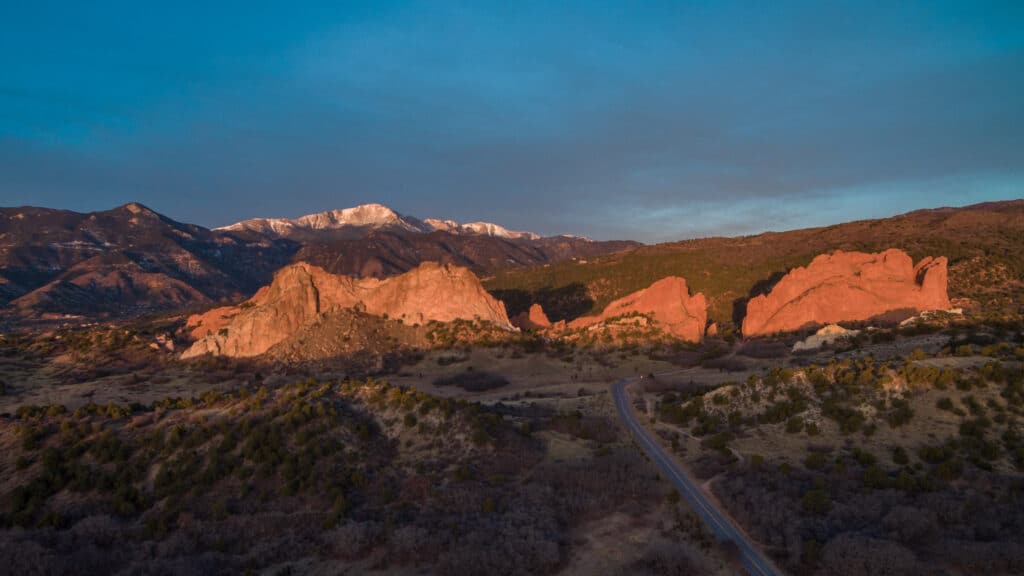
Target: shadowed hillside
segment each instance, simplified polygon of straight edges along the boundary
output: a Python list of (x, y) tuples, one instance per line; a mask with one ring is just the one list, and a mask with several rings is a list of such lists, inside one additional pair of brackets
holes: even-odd
[(9, 303), (18, 310), (56, 313), (129, 315), (225, 299), (235, 299), (255, 291), (278, 268), (286, 264), (298, 246), (288, 240), (249, 240), (172, 220), (135, 202), (107, 211), (85, 213), (32, 207), (0, 208), (0, 307)]
[(637, 247), (638, 243), (626, 241), (595, 242), (575, 237), (560, 236), (535, 239), (513, 239), (480, 235), (467, 236), (438, 231), (427, 234), (387, 231), (375, 231), (361, 238), (328, 237), (325, 233), (305, 243), (296, 255), (295, 260), (312, 263), (332, 273), (364, 277), (384, 277), (406, 272), (425, 262), (449, 263), (467, 267), (479, 272), (490, 272), (507, 268), (525, 267), (578, 258), (589, 258), (627, 250)]

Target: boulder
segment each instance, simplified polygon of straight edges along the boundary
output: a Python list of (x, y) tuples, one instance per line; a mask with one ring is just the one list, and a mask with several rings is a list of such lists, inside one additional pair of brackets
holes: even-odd
[(801, 341), (796, 342), (792, 348), (793, 352), (816, 350), (827, 344), (830, 345), (841, 339), (852, 338), (860, 334), (860, 330), (849, 330), (835, 324), (830, 324), (818, 330), (815, 334), (814, 334)]
[(551, 323), (540, 304), (535, 303), (530, 306), (528, 311), (519, 314), (512, 319), (512, 324), (519, 328), (529, 330), (537, 330), (551, 327)]
[(238, 306), (215, 309), (189, 319), (193, 335), (199, 338), (182, 356), (187, 358), (208, 354), (244, 357), (260, 355), (276, 344), (299, 332), (303, 327), (331, 310), (353, 308), (365, 313), (392, 318), (407, 324), (421, 324), (431, 321), (449, 322), (458, 319), (479, 319), (512, 330), (503, 304), (488, 294), (472, 271), (458, 266), (424, 263), (407, 273), (382, 280), (334, 275), (308, 263), (297, 263), (279, 270), (270, 285), (262, 288), (248, 301)]
[(718, 336), (719, 332), (718, 328), (717, 323), (713, 322), (707, 326), (705, 333), (705, 337), (714, 337)]
[(691, 296), (685, 280), (681, 277), (671, 276), (657, 281), (647, 288), (630, 294), (609, 304), (600, 315), (580, 317), (567, 324), (569, 329), (585, 328), (619, 316), (635, 313), (650, 316), (659, 329), (679, 339), (698, 343), (703, 339), (707, 318), (707, 304), (704, 295), (700, 293)]
[(950, 305), (947, 293), (947, 261), (945, 257), (925, 258), (915, 266), (909, 255), (897, 248), (878, 253), (842, 252), (817, 256), (806, 268), (796, 268), (784, 276), (768, 294), (756, 296), (748, 302), (741, 332), (747, 337), (791, 331), (845, 321), (861, 321), (910, 315), (926, 310), (947, 309)]

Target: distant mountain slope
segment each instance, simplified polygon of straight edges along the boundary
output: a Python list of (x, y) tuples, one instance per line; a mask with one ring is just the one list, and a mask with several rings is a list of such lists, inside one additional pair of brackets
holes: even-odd
[(217, 233), (198, 226), (176, 222), (134, 202), (108, 211), (87, 213), (29, 207), (0, 208), (0, 276), (7, 281), (0, 284), (0, 305), (9, 304), (24, 312), (131, 314), (223, 299), (235, 299), (250, 294), (267, 281), (275, 270), (287, 263), (299, 246), (287, 240), (248, 240), (232, 234)]
[(427, 261), (459, 264), (482, 274), (513, 266), (527, 266), (601, 255), (638, 246), (635, 242), (595, 242), (572, 236), (541, 237), (528, 233), (510, 232), (495, 224), (478, 223), (463, 225), (441, 220), (432, 224), (399, 214), (377, 204), (307, 216), (296, 220), (266, 219), (249, 221), (217, 230), (177, 222), (134, 202), (108, 211), (86, 213), (32, 207), (0, 208), (0, 307), (24, 316), (41, 314), (104, 315), (125, 316), (248, 297), (269, 281), (276, 270), (291, 262), (306, 261), (338, 274), (384, 277), (405, 272)]
[(272, 239), (286, 238), (302, 244), (294, 260), (312, 263), (332, 273), (365, 277), (384, 277), (406, 272), (427, 261), (460, 265), (484, 274), (507, 268), (547, 264), (564, 260), (583, 259), (637, 248), (641, 243), (626, 241), (596, 242), (582, 237), (567, 235), (545, 237), (529, 232), (512, 231), (494, 223), (476, 222), (461, 224), (451, 220), (421, 219), (401, 214), (382, 204), (366, 204), (355, 207), (313, 214), (293, 219), (265, 218), (242, 221), (216, 230), (235, 233), (250, 239)]
[(386, 231), (376, 231), (363, 238), (314, 241), (307, 241), (296, 255), (295, 259), (315, 264), (334, 274), (381, 277), (406, 272), (425, 260), (467, 266), (480, 274), (508, 268), (541, 265), (560, 261), (598, 256), (635, 248), (639, 244), (631, 242), (597, 242), (566, 236), (543, 238), (528, 241), (491, 236), (455, 235), (444, 232), (435, 232), (428, 234), (411, 234)]
[(485, 286), (506, 303), (510, 317), (522, 313), (534, 302), (539, 302), (553, 322), (598, 310), (616, 298), (645, 287), (657, 279), (672, 275), (685, 277), (693, 290), (709, 297), (709, 318), (725, 328), (739, 325), (748, 298), (766, 291), (790, 268), (807, 265), (817, 254), (838, 250), (876, 252), (889, 248), (902, 248), (916, 260), (929, 256), (949, 257), (949, 297), (969, 300), (980, 310), (1020, 316), (1024, 302), (1024, 200), (980, 204), (968, 207), (921, 210), (890, 218), (852, 222), (833, 226), (734, 238), (709, 238), (641, 247), (628, 253), (601, 257), (584, 264), (566, 262), (545, 267), (503, 270), (485, 281)]

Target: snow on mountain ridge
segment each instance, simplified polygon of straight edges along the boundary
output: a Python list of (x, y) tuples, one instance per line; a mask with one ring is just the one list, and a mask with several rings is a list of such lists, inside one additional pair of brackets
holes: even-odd
[(419, 230), (420, 227), (388, 207), (380, 204), (366, 204), (354, 207), (307, 215), (293, 220), (296, 224), (313, 229), (329, 229), (348, 225), (353, 226), (371, 226), (396, 225), (403, 228)]
[(419, 233), (439, 231), (463, 235), (480, 235), (514, 239), (538, 240), (541, 236), (531, 232), (513, 231), (497, 224), (486, 222), (474, 222), (461, 224), (452, 220), (430, 219), (421, 220), (403, 215), (382, 204), (373, 203), (347, 208), (306, 215), (294, 219), (278, 218), (253, 218), (215, 229), (227, 231), (251, 231), (265, 234), (270, 233), (280, 236), (285, 236), (301, 230), (330, 230), (348, 227), (371, 228), (390, 228)]
[(511, 231), (497, 224), (485, 222), (471, 222), (460, 226), (463, 231), (469, 231), (475, 234), (508, 238), (525, 238), (533, 240), (539, 239), (540, 236), (531, 232), (527, 232)]

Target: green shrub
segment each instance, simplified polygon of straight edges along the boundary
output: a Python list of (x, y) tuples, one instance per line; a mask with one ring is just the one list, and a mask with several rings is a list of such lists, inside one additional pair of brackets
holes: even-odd
[(892, 409), (886, 414), (886, 420), (891, 427), (895, 428), (903, 426), (910, 422), (914, 414), (908, 401), (904, 399), (896, 398), (892, 400)]
[(863, 479), (864, 486), (869, 489), (883, 489), (890, 486), (889, 478), (885, 471), (880, 467), (876, 465), (870, 465), (865, 471)]
[(801, 500), (801, 504), (804, 510), (812, 514), (821, 515), (827, 514), (831, 507), (831, 498), (827, 491), (819, 488), (815, 488), (807, 491), (803, 496)]
[(905, 449), (901, 446), (895, 446), (892, 451), (892, 458), (894, 463), (900, 465), (906, 465), (909, 461), (909, 457)]
[(828, 460), (826, 454), (819, 452), (815, 452), (810, 454), (805, 458), (804, 463), (805, 467), (811, 470), (822, 470), (826, 465)]

